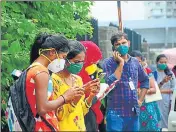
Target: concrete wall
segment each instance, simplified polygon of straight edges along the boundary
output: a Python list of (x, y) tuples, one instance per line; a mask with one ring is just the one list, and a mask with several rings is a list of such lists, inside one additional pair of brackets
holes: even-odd
[(111, 37), (114, 33), (118, 31), (118, 29), (114, 27), (99, 27), (98, 31), (99, 33), (98, 32), (99, 36), (99, 46), (103, 54), (103, 59), (108, 57), (112, 56), (112, 49), (111, 40), (110, 42)]

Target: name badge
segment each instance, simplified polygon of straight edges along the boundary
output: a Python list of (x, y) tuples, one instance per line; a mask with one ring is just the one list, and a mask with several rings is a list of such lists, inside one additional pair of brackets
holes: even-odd
[(129, 85), (131, 90), (135, 90), (135, 87), (133, 82), (131, 81), (129, 81)]

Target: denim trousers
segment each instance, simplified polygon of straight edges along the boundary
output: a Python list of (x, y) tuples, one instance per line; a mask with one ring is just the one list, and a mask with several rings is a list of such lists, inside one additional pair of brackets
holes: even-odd
[(139, 116), (135, 115), (137, 116), (126, 117), (123, 117), (117, 114), (117, 112), (112, 110), (108, 110), (106, 116), (106, 131), (139, 131)]

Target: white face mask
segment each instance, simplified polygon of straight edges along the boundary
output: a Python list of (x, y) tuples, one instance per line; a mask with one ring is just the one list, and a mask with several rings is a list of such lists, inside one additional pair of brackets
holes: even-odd
[(48, 69), (54, 73), (56, 73), (64, 69), (65, 63), (65, 59), (57, 59), (53, 60), (48, 66)]

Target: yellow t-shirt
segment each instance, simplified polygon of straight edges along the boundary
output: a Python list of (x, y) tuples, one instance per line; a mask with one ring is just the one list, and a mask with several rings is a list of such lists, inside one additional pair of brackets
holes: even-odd
[[(59, 130), (62, 131), (86, 131), (85, 123), (84, 121), (84, 117), (88, 112), (89, 108), (87, 107), (86, 106), (84, 101), (85, 97), (84, 95), (79, 101), (76, 106), (77, 107), (74, 107), (70, 104), (64, 104), (62, 109), (60, 110), (59, 108), (56, 112), (56, 115), (59, 121)], [(59, 76), (55, 74), (53, 74), (52, 77), (53, 85), (54, 89), (54, 93), (53, 98), (56, 99), (61, 95), (67, 90), (70, 88)], [(72, 74), (74, 78), (74, 86), (77, 86), (82, 87), (83, 83), (81, 77)]]

